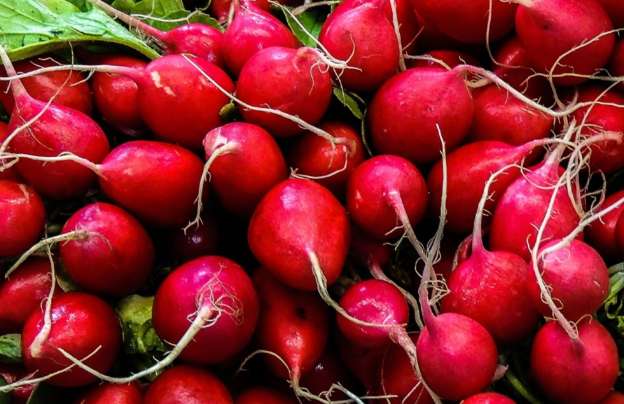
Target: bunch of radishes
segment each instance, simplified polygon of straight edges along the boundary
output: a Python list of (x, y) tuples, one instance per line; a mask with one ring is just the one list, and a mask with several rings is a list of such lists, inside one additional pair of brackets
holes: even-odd
[(148, 61), (126, 50), (74, 45), (77, 59), (68, 64), (57, 54), (12, 62), (10, 46), (0, 48), (7, 90), (0, 98), (9, 120), (0, 127), (0, 254), (4, 277), (0, 287), (0, 348), (0, 402), (111, 404), (115, 403), (282, 404), (306, 401), (326, 403), (624, 403), (624, 395), (615, 391), (621, 361), (616, 343), (624, 340), (595, 316), (610, 295), (609, 265), (624, 261), (624, 76), (624, 40), (617, 39), (624, 24), (624, 1), (612, 0), (352, 0), (298, 4), (255, 0), (214, 0), (209, 7), (224, 29), (189, 22), (164, 32), (99, 0), (88, 0), (162, 49), (163, 56)]

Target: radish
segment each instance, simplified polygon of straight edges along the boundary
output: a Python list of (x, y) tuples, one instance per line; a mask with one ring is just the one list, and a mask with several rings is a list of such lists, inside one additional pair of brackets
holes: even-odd
[(365, 155), (364, 147), (359, 135), (349, 125), (339, 122), (327, 122), (322, 124), (321, 128), (337, 139), (346, 139), (345, 144), (334, 147), (324, 139), (313, 133), (307, 132), (297, 140), (287, 153), (288, 162), (296, 171), (296, 177), (313, 179), (329, 189), (337, 195), (343, 195), (349, 177), (356, 167), (364, 161)]
[[(92, 80), (92, 85), (95, 102), (103, 120), (115, 128), (126, 134), (133, 135), (139, 134), (145, 130), (139, 107), (139, 88), (137, 83), (130, 78), (122, 75), (105, 73), (95, 73)], [(123, 66), (138, 69), (143, 69), (148, 64), (144, 61), (134, 57), (123, 55), (113, 55), (101, 59), (101, 63), (109, 65)]]
[(229, 392), (226, 387), (219, 379), (209, 372), (205, 370), (188, 366), (179, 365), (171, 368), (162, 373), (148, 388), (143, 401), (144, 404), (177, 404), (181, 403), (196, 404), (232, 404), (233, 401)]
[(167, 54), (188, 54), (193, 55), (212, 63), (219, 65), (223, 65), (223, 34), (217, 29), (205, 24), (199, 23), (187, 23), (167, 31), (161, 31), (142, 21), (126, 14), (114, 8), (102, 0), (88, 0), (93, 4), (100, 8), (110, 15), (126, 23), (129, 27), (134, 28), (156, 40), (163, 48)]
[[(586, 233), (593, 247), (597, 249), (607, 260), (616, 260), (621, 253), (621, 249), (618, 246), (616, 239), (616, 227), (619, 219), (624, 211), (624, 207), (620, 207), (604, 216), (600, 220), (593, 223), (588, 228)], [(624, 191), (619, 191), (608, 196), (600, 206), (600, 208), (607, 208), (615, 203), (619, 200), (624, 197)]]
[(21, 331), (23, 325), (32, 312), (39, 308), (42, 302), (48, 295), (51, 286), (50, 265), (49, 260), (45, 258), (33, 258), (24, 263), (7, 279), (0, 286), (0, 333), (4, 334)]
[(363, 163), (354, 171), (349, 180), (347, 191), (347, 204), (349, 213), (356, 224), (370, 235), (381, 240), (396, 238), (405, 231), (410, 238), (413, 232), (412, 227), (422, 219), (427, 205), (427, 190), (425, 182), (419, 170), (407, 160), (397, 156), (387, 155), (381, 155), (371, 158)]
[(372, 273), (382, 271), (382, 268), (389, 264), (391, 261), (393, 252), (391, 246), (376, 239), (370, 237), (355, 226), (352, 229), (352, 238), (350, 248), (350, 254), (357, 264), (370, 269)]
[(508, 397), (504, 395), (498, 393), (492, 392), (484, 393), (477, 394), (466, 399), (462, 401), (462, 404), (515, 404), (515, 401)]
[(438, 68), (412, 68), (391, 78), (375, 94), (368, 110), (370, 130), (374, 145), (381, 153), (396, 154), (409, 159), (416, 163), (429, 163), (439, 159), (440, 141), (436, 125), (440, 128), (446, 145), (449, 149), (458, 145), (468, 133), (472, 121), (474, 107), (471, 95), (461, 75), (453, 71), (444, 71)]
[(601, 401), (600, 400), (600, 404), (623, 404), (624, 402), (624, 394), (621, 393), (616, 391), (612, 391), (606, 398)]
[(205, 255), (215, 255), (219, 252), (219, 247), (222, 236), (219, 231), (216, 220), (210, 215), (203, 214), (201, 224), (191, 227), (185, 230), (181, 229), (171, 230), (166, 238), (166, 244), (169, 246), (168, 255), (175, 260), (187, 261)]
[(307, 372), (302, 378), (302, 385), (312, 393), (321, 396), (325, 395), (333, 401), (345, 400), (349, 398), (343, 389), (351, 386), (351, 378), (347, 371), (343, 366), (331, 352), (326, 352), (314, 366), (311, 370)]
[[(80, 72), (70, 70), (69, 72), (50, 72), (22, 79), (22, 82), (28, 93), (37, 100), (46, 103), (51, 100), (57, 105), (67, 107), (81, 112), (85, 114), (90, 115), (92, 111), (92, 94), (86, 81), (86, 77)], [(36, 58), (19, 62), (15, 64), (15, 70), (20, 73), (26, 73), (44, 67), (57, 66), (62, 64), (51, 56), (40, 56)], [(0, 91), (0, 101), (7, 113), (11, 114), (14, 108), (14, 95), (5, 91)]]
[[(8, 366), (4, 365), (0, 367), (0, 376), (9, 384), (13, 384), (17, 381), (28, 377), (27, 371), (20, 366)], [(32, 384), (24, 384), (24, 385), (16, 387), (10, 391), (11, 400), (10, 404), (25, 404), (32, 394), (36, 386)]]
[[(32, 345), (43, 326), (43, 312), (38, 310), (33, 312), (25, 323), (22, 334), (22, 353), (25, 366), (30, 371), (45, 375), (62, 370), (72, 363), (63, 356), (63, 351), (82, 359), (85, 364), (101, 371), (109, 370), (116, 358), (121, 342), (121, 332), (118, 320), (112, 309), (103, 301), (91, 295), (77, 292), (61, 294), (53, 299), (51, 310), (51, 328), (47, 339), (35, 353)], [(96, 377), (80, 369), (70, 368), (48, 380), (48, 383), (58, 386), (69, 387), (81, 386), (92, 382)]]
[(290, 30), (283, 23), (268, 12), (259, 7), (252, 1), (246, 1), (235, 8), (234, 16), (223, 37), (223, 52), (225, 64), (234, 75), (239, 75), (243, 67), (251, 57), (263, 49), (271, 47), (298, 48), (299, 43)]
[[(260, 51), (250, 58), (240, 73), (236, 89), (237, 96), (242, 101), (253, 106), (267, 107), (299, 117), (304, 121), (310, 124), (315, 124), (323, 117), (329, 105), (332, 91), (330, 74), (327, 70), (317, 51), (306, 47), (295, 49), (280, 47), (270, 47)], [(262, 126), (275, 136), (281, 137), (294, 135), (301, 132), (301, 127), (292, 121), (278, 115), (262, 112), (244, 107), (241, 111), (244, 120), (248, 122)], [(283, 79), (288, 76), (288, 80)]]
[(610, 334), (597, 320), (590, 319), (581, 321), (578, 325), (578, 337), (573, 340), (557, 322), (551, 321), (545, 324), (538, 332), (533, 341), (531, 353), (531, 373), (545, 394), (552, 402), (563, 403), (585, 403), (598, 402), (606, 396), (612, 389), (619, 372), (619, 360), (617, 347)]
[[(0, 180), (7, 180), (18, 181), (18, 174), (13, 162), (7, 162), (0, 160)], [(0, 145), (4, 143), (6, 139), (9, 135), (8, 126), (5, 122), (0, 122)]]
[(532, 108), (522, 101), (512, 96), (505, 90), (493, 85), (475, 91), (474, 97), (475, 108), (471, 134), (472, 140), (496, 140), (515, 145), (523, 144), (530, 141), (547, 137), (553, 124), (553, 118)]
[(244, 390), (235, 400), (235, 404), (294, 404), (297, 402), (287, 395), (279, 391), (265, 387), (255, 387)]
[[(464, 64), (475, 65), (475, 66), (479, 65), (479, 61), (471, 55), (467, 53), (455, 50), (447, 49), (436, 50), (428, 51), (427, 54), (432, 58), (444, 63), (444, 64), (450, 68)], [(416, 59), (412, 59), (408, 67), (441, 67), (440, 63), (433, 60)]]
[(397, 42), (395, 31), (392, 22), (386, 18), (380, 2), (363, 2), (359, 5), (352, 2), (346, 2), (339, 5), (329, 16), (323, 25), (319, 38), (320, 42), (328, 52), (335, 58), (348, 61), (348, 66), (354, 68), (342, 71), (338, 78), (339, 82), (347, 89), (358, 91), (371, 91), (377, 88), (397, 71), (399, 67), (399, 60), (402, 50)]
[[(349, 225), (345, 210), (331, 193), (325, 188), (310, 180), (296, 179), (288, 179), (278, 184), (265, 195), (256, 208), (249, 225), (248, 234), (249, 247), (261, 264), (277, 279), (293, 288), (311, 291), (317, 288), (327, 302), (329, 297), (325, 287), (335, 282), (340, 274), (346, 257), (350, 236)], [(284, 226), (283, 223), (297, 223), (292, 226)]]
[(604, 9), (612, 20), (613, 24), (616, 28), (621, 28), (624, 24), (624, 7), (620, 1), (616, 0), (599, 0)]
[(561, 85), (572, 85), (580, 83), (607, 63), (614, 47), (615, 37), (611, 31), (613, 27), (608, 15), (597, 0), (512, 0), (519, 5), (516, 15), (516, 32), (534, 67), (552, 76), (554, 83)]
[(93, 388), (80, 399), (79, 404), (142, 404), (142, 393), (137, 383), (132, 383), (128, 384), (103, 384)]
[[(234, 10), (233, 7), (237, 4), (231, 0), (216, 0), (210, 2), (209, 5), (210, 14), (216, 18), (222, 24), (228, 22), (228, 19), (232, 19), (232, 15)], [(269, 0), (244, 0), (239, 3), (245, 4), (252, 3), (259, 8), (265, 11), (270, 11), (270, 5)]]
[[(515, 6), (507, 2), (482, 0), (475, 1), (468, 3), (457, 0), (438, 1), (434, 0), (412, 0), (412, 4), (415, 10), (424, 20), (426, 25), (431, 26), (452, 38), (463, 43), (470, 43), (481, 44), (486, 42), (486, 35), (495, 40), (500, 38), (512, 30)], [(491, 17), (491, 26), (489, 22)]]
[(199, 364), (210, 364), (219, 363), (231, 358), (243, 349), (249, 341), (255, 329), (258, 316), (258, 301), (254, 287), (244, 270), (236, 263), (228, 259), (215, 256), (206, 256), (187, 262), (170, 273), (160, 286), (155, 296), (153, 311), (153, 324), (156, 331), (163, 340), (174, 342), (179, 341), (187, 334), (190, 327), (198, 327), (195, 334), (185, 347), (179, 342), (175, 349), (183, 349), (179, 357), (183, 360)]
[(530, 67), (531, 63), (526, 50), (518, 39), (514, 37), (503, 44), (494, 57), (495, 65), (493, 71), (496, 75), (530, 98), (543, 98), (548, 95), (549, 89), (547, 80), (542, 77), (532, 75), (534, 72)]
[(622, 216), (621, 214), (616, 224), (615, 230), (615, 234), (616, 244), (619, 252), (618, 257), (620, 260), (624, 254), (621, 252), (624, 247), (624, 219), (622, 219), (623, 214)]
[[(369, 349), (353, 344), (344, 337), (339, 337), (338, 343), (340, 358), (361, 384), (366, 388), (367, 392), (374, 392), (378, 390), (379, 383), (380, 365), (381, 361), (387, 350), (387, 346), (381, 349)], [(391, 348), (396, 350), (405, 356), (405, 363), (408, 370), (414, 379), (416, 378), (411, 365), (403, 349), (397, 345), (392, 345)]]
[(5, 180), (0, 180), (0, 211), (3, 213), (0, 217), (0, 257), (10, 257), (20, 254), (30, 247), (37, 239), (44, 229), (45, 223), (45, 208), (41, 199), (34, 190), (26, 185), (11, 181)]
[[(613, 53), (611, 59), (609, 70), (613, 75), (618, 76), (624, 76), (624, 39), (617, 42)], [(622, 85), (619, 86), (622, 88)]]

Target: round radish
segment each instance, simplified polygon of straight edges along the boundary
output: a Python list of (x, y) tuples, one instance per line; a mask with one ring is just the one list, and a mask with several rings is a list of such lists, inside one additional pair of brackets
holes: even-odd
[(227, 388), (219, 379), (209, 372), (203, 369), (179, 365), (171, 368), (162, 373), (148, 388), (143, 401), (144, 404), (178, 404), (182, 403), (191, 404), (233, 404), (233, 401)]
[(148, 234), (139, 222), (125, 211), (111, 204), (99, 202), (85, 206), (70, 217), (63, 227), (62, 232), (82, 231), (87, 233), (85, 237), (64, 242), (60, 246), (61, 261), (66, 272), (77, 285), (90, 292), (119, 297), (133, 293), (145, 284), (154, 264), (154, 247)]
[(439, 159), (441, 147), (437, 124), (448, 149), (457, 146), (468, 133), (472, 121), (474, 105), (471, 95), (462, 77), (456, 72), (424, 67), (410, 69), (389, 79), (375, 94), (368, 111), (371, 135), (375, 146), (381, 153), (396, 154), (418, 163), (428, 163)]
[[(236, 89), (237, 97), (244, 102), (253, 106), (273, 108), (289, 114), (294, 115), (311, 124), (318, 123), (327, 110), (331, 98), (332, 90), (330, 73), (319, 57), (317, 51), (306, 47), (295, 49), (280, 47), (270, 47), (260, 51), (250, 58), (240, 73)], [(245, 121), (262, 126), (275, 136), (290, 136), (303, 131), (296, 123), (274, 114), (242, 108), (241, 112)]]
[(235, 404), (296, 404), (295, 400), (287, 395), (279, 391), (265, 387), (254, 387), (246, 390), (239, 395), (235, 400)]
[(184, 349), (180, 356), (183, 360), (200, 364), (209, 364), (218, 363), (230, 358), (242, 350), (248, 343), (255, 329), (258, 316), (258, 301), (254, 287), (250, 279), (239, 265), (228, 259), (215, 256), (208, 256), (195, 259), (184, 264), (171, 272), (160, 286), (155, 296), (153, 311), (153, 322), (155, 330), (164, 341), (178, 342), (189, 328), (192, 316), (203, 316), (207, 323)]
[(498, 393), (492, 392), (484, 393), (477, 394), (466, 399), (462, 401), (462, 404), (515, 404), (515, 401), (508, 397), (504, 395)]
[(619, 252), (617, 258), (621, 259), (624, 254), (622, 254), (622, 250), (624, 247), (624, 219), (622, 219), (623, 215), (620, 215), (620, 217), (617, 222), (616, 224), (615, 231), (615, 235), (616, 245), (618, 249)]
[[(314, 367), (303, 376), (301, 384), (313, 394), (321, 396), (322, 393), (328, 391), (338, 383), (345, 388), (350, 387), (351, 383), (351, 379), (347, 371), (330, 352), (326, 352), (315, 365)], [(330, 396), (332, 400), (345, 400), (349, 398), (343, 392), (334, 390)]]
[(599, 0), (599, 1), (611, 19), (613, 23), (613, 25), (617, 28), (624, 26), (624, 5), (618, 0)]
[(235, 75), (239, 75), (243, 67), (250, 58), (263, 49), (273, 47), (296, 48), (298, 45), (298, 41), (289, 29), (283, 23), (268, 12), (260, 8), (254, 2), (248, 1), (236, 8), (234, 17), (224, 34), (223, 43), (223, 50), (225, 63), (230, 71)]
[[(250, 221), (248, 232), (248, 240), (251, 250), (263, 266), (279, 280), (292, 287), (304, 290), (317, 290), (317, 277), (324, 276), (328, 285), (334, 283), (340, 274), (346, 257), (350, 236), (350, 229), (345, 210), (334, 196), (325, 188), (310, 180), (288, 179), (275, 186), (259, 203)], [(316, 270), (321, 270), (323, 274), (315, 274)], [(283, 223), (292, 223), (292, 226), (284, 226)]]
[(350, 253), (353, 259), (360, 265), (366, 267), (370, 267), (377, 266), (381, 268), (387, 265), (391, 261), (393, 252), (391, 246), (372, 238), (356, 227), (353, 227), (352, 232), (352, 238), (350, 248)]
[(619, 360), (617, 347), (608, 331), (596, 320), (591, 319), (582, 321), (578, 326), (578, 339), (572, 339), (557, 322), (551, 321), (545, 324), (538, 332), (534, 338), (531, 352), (531, 372), (539, 385), (551, 402), (576, 404), (598, 402), (610, 392), (619, 373)]
[(45, 208), (41, 199), (30, 187), (16, 182), (5, 180), (0, 180), (0, 211), (2, 214), (0, 217), (0, 257), (10, 257), (20, 254), (34, 244), (44, 229), (45, 223)]
[(184, 229), (183, 228), (172, 230), (170, 234), (166, 245), (170, 246), (169, 251), (169, 255), (173, 258), (184, 262), (205, 255), (215, 255), (219, 251), (219, 247), (221, 236), (215, 219), (211, 216), (204, 214), (200, 224)]
[(142, 404), (142, 396), (141, 391), (137, 383), (132, 383), (128, 384), (103, 384), (93, 388), (82, 397), (79, 402), (81, 404)]
[(536, 76), (532, 76), (534, 72), (530, 67), (531, 63), (526, 50), (517, 38), (513, 38), (504, 43), (500, 49), (495, 54), (494, 58), (498, 63), (494, 66), (493, 71), (496, 75), (530, 98), (543, 98), (549, 93), (548, 81), (542, 77)]
[(600, 400), (600, 404), (623, 404), (624, 402), (624, 394), (621, 393), (616, 391), (612, 391), (606, 398), (601, 401)]
[[(26, 368), (41, 375), (46, 375), (64, 369), (73, 363), (58, 350), (62, 349), (87, 365), (101, 372), (105, 372), (110, 369), (116, 358), (121, 342), (121, 332), (118, 320), (112, 309), (103, 301), (93, 296), (77, 292), (71, 292), (54, 297), (51, 308), (51, 331), (47, 339), (43, 344), (39, 355), (33, 356), (31, 346), (43, 325), (43, 310), (38, 310), (33, 312), (25, 323), (22, 334), (22, 354)], [(77, 367), (72, 368), (46, 381), (57, 386), (72, 387), (85, 385), (95, 380), (95, 376)]]
[[(444, 63), (449, 67), (452, 68), (459, 65), (466, 64), (478, 66), (479, 62), (474, 57), (467, 53), (449, 49), (442, 49), (438, 50), (434, 50), (426, 52), (427, 55)], [(412, 59), (408, 67), (443, 67), (437, 62), (432, 60)]]
[[(599, 220), (592, 223), (587, 230), (587, 234), (593, 246), (605, 257), (612, 260), (617, 258), (621, 251), (617, 244), (616, 235), (616, 226), (620, 217), (624, 211), (624, 207), (621, 207), (605, 215)], [(624, 197), (624, 191), (619, 191), (608, 196), (600, 206), (601, 209), (607, 208), (615, 203), (619, 200)]]
[[(612, 55), (609, 71), (616, 76), (624, 76), (624, 40), (621, 40), (616, 43), (615, 49)], [(620, 89), (622, 86), (620, 83)]]
[[(387, 350), (386, 347), (379, 349), (370, 349), (361, 347), (353, 344), (344, 337), (338, 337), (338, 343), (340, 358), (356, 379), (365, 387), (367, 392), (373, 392), (378, 390), (379, 382), (380, 364), (383, 356)], [(398, 350), (404, 353), (404, 350), (397, 346)], [(413, 370), (410, 363), (410, 369), (413, 375)]]

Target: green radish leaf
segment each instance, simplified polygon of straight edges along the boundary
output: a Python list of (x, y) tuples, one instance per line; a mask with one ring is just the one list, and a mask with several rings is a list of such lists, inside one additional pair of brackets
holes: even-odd
[(280, 5), (279, 7), (282, 11), (285, 17), (287, 24), (295, 36), (302, 44), (313, 48), (317, 46), (315, 39), (318, 39), (326, 14), (322, 13), (317, 9), (311, 9), (303, 12), (295, 16), (292, 13), (292, 8)]
[(152, 325), (152, 315), (153, 297), (145, 297), (138, 295), (131, 295), (121, 300), (118, 304), (116, 309), (122, 323), (124, 347), (125, 352), (129, 354), (152, 354), (166, 351), (165, 345), (156, 333)]
[(333, 88), (333, 94), (337, 100), (349, 110), (358, 120), (362, 120), (364, 116), (363, 110), (365, 109), (365, 103), (363, 99), (354, 93), (348, 92), (340, 88)]
[(125, 13), (139, 18), (145, 22), (161, 30), (168, 30), (189, 22), (200, 22), (214, 27), (223, 30), (218, 21), (209, 15), (198, 10), (192, 12), (185, 9), (182, 0), (114, 0), (112, 6)]
[(7, 334), (0, 336), (0, 363), (11, 364), (16, 364), (22, 362), (21, 351), (21, 334)]
[[(73, 4), (64, 0), (0, 0), (0, 43), (7, 48), (10, 57), (14, 60), (24, 59), (66, 47), (70, 44), (92, 42), (102, 42), (129, 47), (152, 59), (158, 56), (157, 52), (114, 20), (99, 9), (91, 8), (80, 10)], [(73, 0), (78, 4), (78, 0)]]

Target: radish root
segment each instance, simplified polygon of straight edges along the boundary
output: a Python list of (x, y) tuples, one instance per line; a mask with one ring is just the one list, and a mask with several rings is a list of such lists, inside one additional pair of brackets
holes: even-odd
[(50, 247), (50, 243), (46, 245), (46, 250), (50, 265), (51, 286), (48, 295), (45, 300), (45, 305), (43, 319), (43, 325), (33, 340), (30, 346), (30, 352), (33, 358), (37, 358), (41, 357), (43, 346), (51, 333), (52, 323), (51, 313), (53, 296), (55, 292), (56, 281), (55, 264)]

